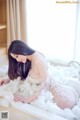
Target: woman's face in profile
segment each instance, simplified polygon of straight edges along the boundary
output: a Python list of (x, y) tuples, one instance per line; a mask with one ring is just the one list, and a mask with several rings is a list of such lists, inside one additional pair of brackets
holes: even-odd
[(16, 54), (10, 53), (10, 54), (13, 58), (17, 60), (17, 62), (27, 63), (26, 62), (27, 56), (23, 55)]

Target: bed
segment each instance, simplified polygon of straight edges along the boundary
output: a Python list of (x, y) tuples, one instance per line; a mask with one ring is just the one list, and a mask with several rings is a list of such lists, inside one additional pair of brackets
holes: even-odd
[[(30, 104), (23, 103), (19, 102), (14, 102), (12, 98), (13, 98), (12, 93), (9, 91), (13, 90), (13, 86), (15, 90), (16, 88), (14, 87), (18, 84), (18, 80), (17, 79), (17, 83), (15, 79), (15, 81), (11, 81), (7, 87), (0, 87), (0, 111), (6, 110), (9, 111), (10, 116), (10, 120), (15, 120), (21, 118), (19, 119), (27, 120), (25, 119), (32, 120), (53, 120), (80, 120), (80, 98), (78, 102), (74, 107), (75, 108), (69, 109), (65, 109), (63, 110), (58, 107), (54, 102), (54, 104), (50, 101), (52, 96), (51, 95), (48, 90), (47, 92), (43, 91), (40, 96), (39, 96), (37, 100), (36, 100)], [(75, 88), (80, 97), (80, 66), (78, 62), (72, 61), (68, 64), (64, 66), (64, 65), (55, 64), (53, 61), (48, 61), (48, 65), (49, 65), (51, 71), (49, 72), (55, 71), (53, 72), (54, 76), (58, 79), (56, 80), (62, 84), (70, 86)], [(0, 79), (3, 78), (5, 78), (7, 75), (8, 65), (7, 56), (2, 56), (0, 59)], [(11, 116), (16, 116), (16, 118), (15, 118)], [(12, 113), (13, 110), (13, 115)], [(47, 102), (46, 100), (47, 98)], [(19, 115), (20, 113), (20, 117)]]

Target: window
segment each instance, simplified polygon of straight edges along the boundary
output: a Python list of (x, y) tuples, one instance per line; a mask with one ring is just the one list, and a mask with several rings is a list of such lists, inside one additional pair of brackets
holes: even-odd
[(29, 46), (30, 46), (35, 49), (39, 51), (44, 53), (48, 58), (53, 60), (56, 61), (68, 62), (74, 59), (74, 54), (75, 42), (75, 38), (76, 16), (76, 4), (60, 4), (55, 2), (57, 1), (53, 0), (27, 0), (27, 8), (27, 37)]

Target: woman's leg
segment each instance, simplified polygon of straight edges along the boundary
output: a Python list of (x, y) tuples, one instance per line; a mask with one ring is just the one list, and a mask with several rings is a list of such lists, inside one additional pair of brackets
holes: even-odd
[(64, 85), (57, 85), (57, 87), (53, 87), (55, 86), (51, 87), (51, 91), (54, 97), (54, 99), (58, 106), (63, 109), (66, 108), (70, 108), (75, 107), (73, 106), (77, 103), (78, 99), (78, 95), (76, 91), (72, 88)]

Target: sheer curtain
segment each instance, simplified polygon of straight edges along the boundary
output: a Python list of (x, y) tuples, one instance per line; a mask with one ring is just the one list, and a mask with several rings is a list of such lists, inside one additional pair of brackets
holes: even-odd
[(42, 52), (50, 59), (55, 61), (64, 62), (68, 62), (72, 60), (74, 60), (74, 58), (75, 50), (74, 52), (75, 46), (75, 36), (76, 30), (75, 32), (76, 24), (76, 10), (77, 4), (60, 4), (56, 3), (56, 0), (27, 0), (26, 4), (27, 12), (27, 36), (28, 44), (35, 49), (36, 49)]
[(26, 29), (25, 25), (26, 27), (26, 21), (27, 17), (25, 16), (27, 16), (25, 8), (26, 7), (25, 4), (26, 0), (7, 0), (7, 49), (10, 44), (12, 40), (16, 39), (20, 39), (24, 41), (25, 43), (27, 40)]

